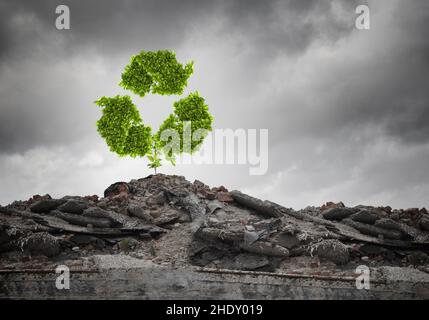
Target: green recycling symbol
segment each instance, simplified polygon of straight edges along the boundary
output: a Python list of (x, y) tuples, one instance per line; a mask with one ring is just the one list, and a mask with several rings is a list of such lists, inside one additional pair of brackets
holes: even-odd
[[(97, 122), (97, 131), (106, 142), (111, 151), (121, 156), (142, 157), (147, 156), (150, 162), (148, 166), (156, 171), (156, 168), (161, 166), (162, 155), (174, 165), (176, 155), (183, 152), (192, 153), (201, 146), (208, 132), (212, 130), (213, 117), (210, 113), (203, 97), (198, 92), (194, 92), (185, 97), (173, 103), (173, 111), (161, 125), (157, 132), (153, 133), (151, 127), (144, 124), (139, 112), (129, 95), (110, 97), (102, 97), (94, 102), (102, 108), (102, 116)], [(166, 50), (158, 51), (143, 51), (137, 55), (132, 56), (121, 77), (120, 86), (142, 97), (149, 93), (164, 95), (181, 95), (186, 87), (188, 79), (193, 72), (193, 62), (189, 62), (184, 66), (176, 60), (175, 52)], [(194, 138), (188, 144), (183, 138), (183, 133), (189, 125), (191, 132), (199, 131), (203, 133)], [(163, 138), (163, 132), (176, 132), (178, 135), (170, 135), (168, 140)]]

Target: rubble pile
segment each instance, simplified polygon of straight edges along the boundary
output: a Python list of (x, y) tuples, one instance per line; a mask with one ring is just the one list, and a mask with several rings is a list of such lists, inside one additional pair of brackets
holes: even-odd
[(58, 263), (78, 264), (90, 263), (92, 257), (98, 254), (126, 255), (160, 264), (179, 267), (196, 266), (209, 268), (315, 274), (328, 274), (346, 272), (359, 265), (412, 267), (429, 273), (429, 215), (425, 208), (398, 210), (387, 207), (358, 206), (350, 208), (341, 203), (330, 202), (319, 207), (310, 207), (297, 211), (269, 201), (263, 201), (237, 191), (228, 191), (225, 187), (211, 188), (200, 181), (188, 182), (184, 177), (158, 174), (136, 180), (114, 183), (105, 190), (104, 197), (92, 196), (67, 196), (54, 200), (48, 195), (37, 195), (26, 201), (16, 201), (11, 204), (0, 208), (0, 270), (41, 268)]

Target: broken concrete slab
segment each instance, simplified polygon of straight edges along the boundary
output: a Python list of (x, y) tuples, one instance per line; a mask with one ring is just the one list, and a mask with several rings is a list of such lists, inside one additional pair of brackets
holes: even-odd
[(99, 228), (110, 228), (114, 225), (110, 219), (98, 217), (90, 217), (82, 215), (70, 214), (71, 213), (62, 212), (58, 210), (54, 210), (50, 212), (50, 215), (59, 218), (72, 224), (75, 225), (87, 227), (87, 226), (91, 226)]
[(55, 237), (46, 232), (38, 232), (40, 233), (35, 233), (25, 238), (20, 241), (20, 245), (24, 251), (28, 251), (32, 255), (43, 255), (49, 257), (54, 257), (58, 255), (61, 251), (60, 241)]
[(389, 239), (398, 240), (402, 239), (402, 233), (399, 231), (395, 230), (391, 230), (380, 228), (375, 226), (369, 225), (348, 219), (344, 219), (343, 222), (344, 223), (356, 229), (364, 234), (377, 237), (381, 237)]
[(351, 219), (358, 222), (369, 224), (374, 224), (377, 220), (381, 219), (380, 218), (377, 214), (373, 213), (368, 210), (360, 210), (360, 211), (350, 216)]
[(31, 204), (29, 207), (30, 210), (35, 213), (45, 213), (55, 209), (65, 202), (65, 200), (59, 199), (44, 199)]
[(324, 211), (323, 214), (322, 214), (325, 219), (330, 220), (341, 220), (346, 218), (350, 216), (355, 213), (355, 210), (354, 210), (350, 208), (334, 207), (336, 208), (331, 208)]
[(250, 196), (236, 190), (230, 192), (233, 199), (238, 203), (246, 207), (254, 210), (258, 213), (270, 217), (281, 217), (282, 213), (278, 209), (273, 203), (267, 201), (263, 201)]
[(349, 252), (348, 248), (344, 244), (337, 240), (333, 239), (329, 239), (327, 240), (322, 240), (316, 243), (311, 245), (309, 249), (312, 256), (316, 256), (323, 260), (328, 260), (340, 265), (346, 264), (349, 260)]
[(87, 202), (89, 201), (84, 201), (75, 199), (72, 199), (68, 200), (57, 208), (58, 210), (66, 213), (77, 214), (82, 214), (84, 210), (88, 208), (91, 205)]

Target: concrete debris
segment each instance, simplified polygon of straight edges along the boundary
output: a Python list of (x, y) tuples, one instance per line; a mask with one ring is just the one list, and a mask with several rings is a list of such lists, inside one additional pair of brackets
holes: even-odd
[(343, 202), (336, 203), (332, 202), (327, 202), (327, 203), (321, 206), (320, 209), (322, 211), (323, 211), (333, 208), (344, 208), (345, 206)]
[(131, 215), (144, 220), (144, 221), (151, 222), (152, 222), (153, 219), (151, 215), (142, 207), (132, 203), (130, 203), (127, 208), (128, 213)]
[(352, 209), (348, 208), (335, 207), (337, 208), (330, 208), (323, 212), (323, 217), (328, 220), (340, 220), (346, 218), (350, 216), (356, 212)]
[(84, 210), (88, 208), (90, 206), (89, 201), (85, 201), (73, 199), (70, 199), (58, 207), (58, 210), (66, 213), (77, 214), (82, 214)]
[(364, 234), (380, 238), (384, 238), (396, 240), (400, 240), (402, 236), (401, 232), (396, 230), (386, 229), (367, 224), (351, 220), (352, 219), (346, 219), (342, 222), (354, 228)]
[(419, 223), (421, 228), (424, 230), (429, 231), (429, 217), (427, 216), (421, 218)]
[(238, 203), (242, 205), (247, 208), (255, 210), (256, 213), (266, 216), (271, 217), (281, 217), (282, 213), (276, 206), (271, 203), (267, 201), (262, 201), (253, 197), (249, 196), (238, 191), (235, 190), (230, 193), (233, 199)]
[[(260, 200), (238, 191), (229, 191), (223, 186), (212, 188), (197, 180), (192, 183), (180, 176), (158, 174), (126, 182), (114, 183), (105, 190), (103, 199), (96, 196), (52, 198), (48, 195), (33, 197), (27, 201), (17, 201), (0, 209), (0, 269), (11, 268), (31, 268), (39, 255), (60, 260), (81, 259), (97, 255), (130, 255), (155, 264), (188, 267), (192, 265), (209, 268), (279, 272), (291, 272), (312, 268), (318, 272), (329, 270), (333, 274), (350, 270), (363, 263), (379, 267), (386, 266), (427, 268), (429, 248), (429, 216), (426, 210), (414, 208), (402, 210), (385, 207), (358, 206), (350, 208), (339, 202), (329, 202), (320, 207), (310, 207), (297, 211), (269, 201)], [(25, 258), (29, 253), (33, 259), (31, 263)]]
[(90, 225), (94, 227), (101, 228), (108, 228), (112, 227), (112, 221), (109, 219), (102, 217), (91, 217), (62, 212), (58, 210), (54, 210), (50, 212), (50, 215), (54, 216), (70, 223), (74, 225), (83, 226), (87, 227), (86, 226)]
[(378, 220), (381, 218), (378, 215), (367, 210), (360, 210), (360, 211), (350, 216), (351, 219), (358, 222), (369, 224), (373, 224)]
[(58, 255), (61, 250), (60, 245), (60, 241), (55, 237), (46, 232), (41, 232), (32, 234), (25, 238), (21, 240), (21, 247), (23, 250), (28, 252), (32, 255), (43, 255), (47, 257), (54, 257)]
[(349, 253), (348, 248), (344, 244), (337, 240), (333, 239), (327, 240), (322, 240), (310, 246), (310, 253), (313, 257), (315, 255), (321, 259), (328, 260), (340, 265), (346, 264), (349, 260)]
[(36, 213), (45, 213), (55, 209), (63, 203), (65, 202), (65, 200), (57, 199), (42, 199), (30, 205), (29, 209), (33, 212)]

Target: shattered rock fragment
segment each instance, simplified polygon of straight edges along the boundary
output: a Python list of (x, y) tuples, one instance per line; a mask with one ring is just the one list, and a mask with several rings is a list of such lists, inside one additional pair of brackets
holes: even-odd
[(1, 225), (0, 226), (0, 244), (7, 242), (11, 239), (10, 238), (6, 231), (6, 227)]
[(345, 206), (343, 202), (336, 203), (332, 202), (327, 202), (327, 203), (321, 206), (320, 209), (321, 210), (323, 211), (334, 208), (344, 208)]
[(200, 192), (205, 191), (203, 190), (208, 191), (210, 190), (210, 187), (202, 182), (203, 181), (198, 180), (194, 180), (193, 184), (197, 191)]
[(53, 210), (50, 214), (54, 216), (64, 220), (72, 224), (87, 227), (85, 226), (92, 225), (93, 227), (102, 228), (108, 228), (112, 227), (112, 222), (110, 219), (104, 218), (97, 218), (80, 215), (76, 215), (63, 212), (62, 212), (58, 210)]
[(350, 216), (356, 212), (352, 209), (346, 208), (332, 208), (323, 212), (323, 217), (328, 220), (341, 220)]
[(377, 215), (367, 210), (360, 210), (360, 211), (350, 216), (351, 219), (358, 222), (369, 224), (373, 224), (378, 220), (381, 218)]
[(69, 240), (78, 246), (85, 245), (93, 245), (96, 247), (100, 248), (104, 248), (105, 244), (103, 240), (94, 236), (82, 234), (76, 234), (71, 236)]
[(204, 240), (212, 241), (216, 241), (220, 240), (225, 242), (236, 243), (242, 242), (244, 239), (244, 229), (235, 229), (231, 228), (226, 230), (219, 228), (204, 227), (198, 230), (195, 235), (200, 238)]
[(130, 188), (129, 184), (125, 182), (116, 182), (108, 187), (104, 192), (104, 197), (113, 197), (119, 195), (128, 195), (132, 190), (132, 188)]
[(281, 217), (282, 213), (280, 212), (278, 207), (277, 207), (272, 203), (268, 201), (263, 201), (247, 195), (240, 192), (240, 191), (235, 190), (230, 192), (233, 199), (240, 204), (248, 208), (252, 209), (261, 214), (271, 217)]
[(61, 249), (59, 240), (55, 237), (46, 232), (38, 232), (40, 233), (35, 233), (24, 239), (22, 241), (21, 245), (24, 251), (28, 251), (32, 255), (43, 255), (48, 257), (52, 257), (56, 256), (60, 253)]
[(147, 200), (147, 204), (151, 206), (161, 206), (167, 202), (167, 198), (165, 195), (164, 191), (161, 191), (153, 195)]
[(268, 266), (270, 264), (270, 260), (266, 257), (260, 255), (248, 254), (243, 253), (238, 255), (234, 258), (234, 265), (235, 263), (234, 269), (243, 270), (250, 270), (252, 271), (261, 269)]
[(429, 217), (424, 216), (424, 217), (421, 218), (419, 224), (421, 229), (428, 231), (429, 231)]
[(240, 245), (240, 248), (245, 251), (261, 255), (277, 257), (288, 257), (289, 255), (289, 250), (281, 246), (272, 243), (259, 241), (249, 245), (244, 243)]
[(35, 213), (45, 213), (55, 209), (65, 202), (65, 200), (57, 199), (44, 199), (36, 202), (31, 205), (30, 206), (30, 210)]
[(285, 232), (283, 232), (277, 236), (276, 240), (278, 244), (290, 250), (300, 245), (300, 240), (296, 234), (292, 234)]
[(369, 244), (363, 244), (359, 249), (359, 250), (362, 254), (372, 256), (376, 255), (380, 255), (385, 254), (388, 250), (385, 248), (380, 246)]
[(375, 222), (374, 226), (385, 229), (390, 230), (392, 230), (403, 231), (402, 227), (396, 222), (391, 219), (385, 218), (383, 218)]
[(389, 230), (366, 224), (351, 220), (352, 219), (344, 219), (342, 222), (345, 224), (350, 226), (354, 228), (364, 234), (369, 235), (376, 237), (383, 236), (383, 237), (388, 239), (399, 240), (402, 238), (402, 234), (400, 231), (394, 230)]
[[(91, 218), (100, 219), (104, 221), (103, 224), (107, 224), (105, 220), (109, 221), (110, 226), (115, 227), (119, 227), (123, 226), (123, 224), (118, 213), (111, 212), (98, 207), (90, 207), (86, 209), (83, 212), (82, 216), (85, 217)], [(93, 226), (97, 226), (97, 224), (93, 224)]]
[(310, 250), (311, 256), (316, 256), (323, 260), (327, 260), (339, 265), (346, 264), (349, 260), (349, 250), (344, 244), (337, 240), (333, 239), (323, 240), (311, 246)]
[(174, 210), (168, 209), (160, 214), (160, 216), (154, 219), (153, 220), (153, 224), (157, 225), (158, 226), (164, 226), (162, 225), (173, 223), (179, 219), (179, 214), (178, 212)]
[(408, 262), (413, 265), (416, 266), (425, 264), (428, 259), (428, 255), (423, 252), (419, 251), (415, 251), (408, 255), (407, 258)]
[(261, 239), (263, 239), (268, 235), (267, 230), (255, 231), (244, 230), (244, 243), (250, 245), (257, 241)]
[(81, 200), (71, 199), (70, 199), (58, 207), (58, 211), (59, 210), (63, 212), (74, 214), (82, 214), (84, 210), (88, 208), (89, 204), (86, 202)]
[(143, 208), (140, 206), (133, 204), (129, 204), (127, 208), (128, 213), (131, 215), (144, 220), (150, 222), (153, 220), (152, 216)]
[(234, 200), (230, 193), (228, 192), (218, 192), (217, 197), (218, 200), (222, 202), (225, 202), (230, 203), (234, 201)]

